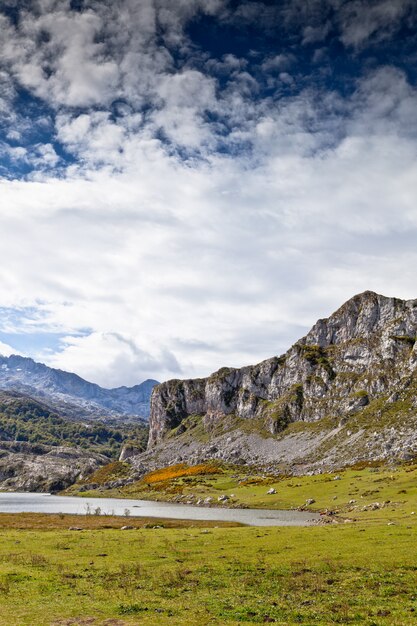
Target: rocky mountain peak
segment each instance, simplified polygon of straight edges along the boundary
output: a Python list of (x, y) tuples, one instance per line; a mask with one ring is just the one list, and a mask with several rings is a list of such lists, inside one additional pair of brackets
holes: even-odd
[(407, 323), (410, 331), (414, 328), (417, 320), (417, 300), (411, 300), (407, 301), (396, 298), (383, 296), (371, 291), (366, 291), (353, 297), (346, 302), (328, 318), (318, 320), (306, 337), (305, 344), (316, 344), (324, 347), (334, 344), (339, 344), (352, 339), (370, 337), (373, 333), (380, 332), (397, 321), (401, 322), (400, 327), (406, 332)]
[(163, 442), (165, 447), (172, 438), (190, 430), (190, 425), (198, 423), (206, 438), (226, 427), (267, 433), (272, 437), (271, 450), (281, 449), (276, 441), (291, 431), (290, 425), (297, 423), (325, 423), (343, 424), (358, 415), (368, 415), (375, 406), (374, 415), (384, 413), (387, 403), (402, 402), (403, 409), (407, 405), (407, 416), (413, 413), (417, 387), (416, 372), (417, 300), (403, 300), (366, 291), (348, 300), (328, 318), (318, 320), (307, 335), (294, 344), (284, 355), (268, 359), (259, 364), (238, 369), (223, 368), (205, 379), (168, 381), (154, 388), (151, 400), (149, 450)]

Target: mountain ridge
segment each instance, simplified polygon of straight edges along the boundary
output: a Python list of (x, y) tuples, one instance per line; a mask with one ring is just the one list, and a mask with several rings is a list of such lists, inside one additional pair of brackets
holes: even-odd
[(0, 389), (18, 391), (39, 400), (46, 401), (57, 409), (60, 414), (70, 419), (94, 419), (117, 418), (125, 419), (139, 417), (147, 420), (149, 413), (149, 405), (151, 390), (158, 381), (149, 379), (131, 387), (124, 386), (108, 389), (99, 386), (84, 379), (77, 374), (49, 367), (30, 358), (17, 355), (12, 355), (8, 357), (0, 355)]

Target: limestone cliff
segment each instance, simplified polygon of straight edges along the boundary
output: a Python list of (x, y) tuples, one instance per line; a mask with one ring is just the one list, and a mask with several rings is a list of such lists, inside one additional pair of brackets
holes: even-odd
[[(382, 296), (368, 291), (353, 297), (328, 318), (319, 320), (308, 333), (280, 357), (274, 357), (256, 365), (239, 369), (223, 368), (206, 379), (172, 380), (155, 387), (151, 399), (150, 431), (148, 451), (163, 449), (161, 443), (173, 449), (173, 436), (179, 443), (182, 433), (195, 431), (205, 452), (202, 456), (210, 456), (207, 440), (218, 435), (221, 429), (231, 431), (259, 432), (278, 451), (274, 459), (286, 458), (281, 441), (288, 435), (295, 436), (294, 423), (321, 424), (329, 426), (328, 432), (338, 433), (348, 421), (352, 430), (346, 430), (343, 441), (347, 446), (352, 433), (366, 430), (366, 421), (386, 430), (391, 422), (397, 430), (402, 424), (406, 429), (405, 444), (412, 451), (417, 444), (409, 433), (415, 432), (413, 422), (417, 400), (415, 394), (417, 315), (417, 300), (406, 301)], [(237, 455), (248, 461), (250, 455), (245, 454), (245, 445), (241, 436)], [(367, 445), (362, 439), (361, 446), (373, 450), (366, 432)], [(363, 416), (364, 423), (358, 421), (357, 416)], [(381, 436), (381, 442), (386, 442), (386, 437)]]

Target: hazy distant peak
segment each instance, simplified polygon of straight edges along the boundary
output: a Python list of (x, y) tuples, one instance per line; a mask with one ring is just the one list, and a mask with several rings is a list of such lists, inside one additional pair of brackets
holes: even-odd
[(157, 382), (149, 379), (132, 387), (122, 387), (111, 389), (105, 389), (96, 384), (85, 380), (76, 374), (49, 367), (30, 358), (17, 355), (0, 356), (0, 389), (13, 390), (27, 393), (36, 398), (46, 400), (56, 405), (63, 414), (68, 414), (73, 417), (105, 417), (136, 416), (147, 418), (149, 414), (150, 395)]

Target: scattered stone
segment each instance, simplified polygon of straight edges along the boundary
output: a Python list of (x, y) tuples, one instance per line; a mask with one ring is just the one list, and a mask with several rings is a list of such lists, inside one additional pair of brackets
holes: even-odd
[(310, 498), (306, 500), (306, 504), (309, 505), (311, 505), (315, 503), (315, 499), (311, 498)]
[(83, 531), (83, 528), (74, 526), (72, 526), (67, 530), (72, 531)]
[(127, 526), (123, 526), (119, 529), (122, 530), (131, 530), (135, 528), (133, 526), (129, 526), (125, 525)]
[(268, 495), (276, 494), (276, 490), (275, 489), (271, 487), (267, 492)]
[(229, 500), (229, 496), (228, 496), (224, 494), (222, 494), (222, 495), (218, 497), (218, 501), (221, 502), (227, 502), (225, 501)]
[(336, 481), (342, 480), (340, 479), (342, 478), (338, 475), (336, 476), (335, 476), (333, 480)]

